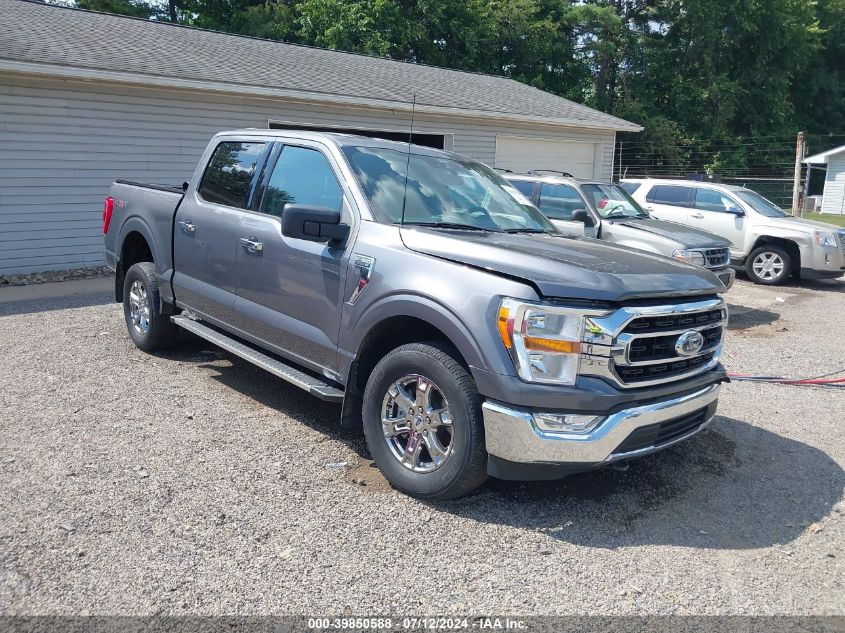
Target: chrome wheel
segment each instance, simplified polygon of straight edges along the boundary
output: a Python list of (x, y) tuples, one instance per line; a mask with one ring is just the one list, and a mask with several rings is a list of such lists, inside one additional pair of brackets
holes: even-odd
[(784, 274), (785, 267), (785, 263), (782, 257), (776, 252), (765, 251), (758, 254), (754, 259), (752, 263), (752, 269), (755, 275), (762, 280), (771, 281), (778, 279)]
[(134, 280), (130, 288), (129, 297), (129, 314), (132, 326), (139, 335), (145, 336), (149, 328), (150, 318), (150, 309), (146, 287), (140, 280)]
[(382, 401), (382, 424), (384, 437), (392, 455), (406, 468), (414, 472), (423, 473), (431, 472), (442, 466), (452, 453), (452, 418), (448, 402), (439, 387), (429, 379), (421, 375), (411, 374), (400, 378), (390, 386)]

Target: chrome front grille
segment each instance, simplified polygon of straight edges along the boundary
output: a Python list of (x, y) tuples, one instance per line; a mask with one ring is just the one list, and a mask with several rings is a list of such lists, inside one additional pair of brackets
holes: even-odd
[(701, 251), (705, 258), (705, 267), (710, 268), (721, 268), (727, 266), (730, 262), (730, 248), (724, 248), (701, 249)]
[[(601, 377), (621, 387), (633, 388), (683, 379), (713, 368), (718, 362), (723, 342), (723, 333), (727, 323), (727, 309), (721, 298), (673, 305), (622, 308), (607, 314), (587, 319), (582, 349), (581, 374)], [(683, 338), (699, 338), (688, 332), (696, 332), (701, 335), (701, 347), (688, 355), (678, 351)]]

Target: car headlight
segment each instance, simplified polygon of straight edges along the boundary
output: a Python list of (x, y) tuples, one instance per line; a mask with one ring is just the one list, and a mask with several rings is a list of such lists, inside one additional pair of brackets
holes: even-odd
[(675, 250), (672, 256), (676, 259), (692, 264), (700, 266), (704, 266), (706, 262), (704, 255), (700, 251), (686, 250)]
[(835, 236), (833, 232), (816, 230), (814, 233), (815, 239), (815, 243), (820, 246), (832, 247), (836, 247), (837, 245)]
[(497, 326), (499, 333), (514, 362), (519, 377), (528, 382), (573, 385), (577, 379), (581, 350), (581, 342), (584, 320), (588, 313), (583, 310), (518, 301), (514, 299), (504, 298), (499, 306)]

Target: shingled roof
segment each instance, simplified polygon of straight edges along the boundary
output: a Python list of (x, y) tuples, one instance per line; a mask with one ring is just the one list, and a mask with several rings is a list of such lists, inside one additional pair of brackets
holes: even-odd
[(480, 116), (621, 131), (638, 131), (639, 126), (507, 78), (445, 69), (417, 64), (185, 27), (166, 23), (55, 6), (26, 0), (0, 0), (0, 69), (25, 72), (35, 72), (227, 91), (243, 94), (264, 94), (407, 110), (415, 93), (418, 111), (445, 114)]

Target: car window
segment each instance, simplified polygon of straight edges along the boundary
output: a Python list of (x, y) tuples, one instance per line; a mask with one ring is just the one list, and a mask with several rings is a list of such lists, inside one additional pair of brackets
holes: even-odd
[(350, 164), (376, 218), (379, 222), (452, 228), (456, 225), (474, 230), (505, 231), (558, 232), (548, 220), (506, 180), (484, 165), (458, 156), (409, 152), (385, 148), (361, 146), (343, 146), (342, 151)]
[(647, 196), (647, 200), (652, 203), (688, 207), (691, 187), (671, 185), (655, 185)]
[(528, 199), (531, 200), (535, 183), (533, 181), (523, 180), (509, 180), (510, 184), (521, 193)]
[(573, 186), (561, 184), (553, 184), (543, 183), (541, 190), (539, 204), (540, 209), (548, 218), (556, 220), (570, 220), (574, 209), (586, 209), (586, 204)]
[(593, 203), (594, 207), (604, 219), (629, 219), (633, 218), (646, 219), (648, 215), (630, 195), (625, 189), (617, 185), (609, 184), (582, 184), (581, 189)]
[(262, 159), (265, 149), (265, 142), (222, 142), (216, 148), (203, 175), (198, 192), (203, 199), (209, 202), (246, 209), (251, 185), (257, 166)]
[(767, 217), (790, 217), (791, 215), (772, 202), (755, 192), (748, 190), (743, 190), (739, 191), (735, 191), (736, 195), (757, 212)]
[(630, 194), (632, 194), (638, 190), (641, 186), (641, 183), (621, 182), (620, 181), (619, 186), (621, 187)]
[(309, 205), (339, 210), (342, 206), (343, 196), (342, 191), (334, 172), (326, 157), (318, 150), (294, 146), (285, 146), (276, 162), (259, 209), (261, 212), (281, 217), (285, 204), (292, 203)]
[(727, 195), (715, 189), (697, 188), (695, 191), (695, 200), (694, 204), (695, 208), (708, 211), (721, 212), (725, 212), (728, 208), (737, 206), (735, 202)]

